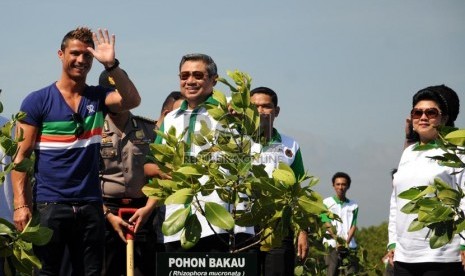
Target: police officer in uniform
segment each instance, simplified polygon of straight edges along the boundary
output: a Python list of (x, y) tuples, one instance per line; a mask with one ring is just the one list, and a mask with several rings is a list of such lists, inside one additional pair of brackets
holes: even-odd
[[(133, 115), (130, 111), (119, 114), (113, 114), (109, 113), (105, 119), (102, 135), (101, 154), (102, 161), (101, 178), (101, 183), (104, 205), (104, 212), (106, 220), (105, 257), (102, 275), (126, 275), (126, 251), (125, 234), (132, 223), (135, 233), (134, 245), (134, 275), (155, 275), (156, 237), (156, 231), (153, 223), (155, 214), (156, 200), (147, 198), (141, 189), (147, 182), (144, 172), (144, 164), (149, 151), (149, 145), (155, 140), (155, 135), (156, 121)], [(124, 219), (118, 216), (119, 208), (133, 208), (138, 209), (135, 213)], [(112, 80), (104, 70), (99, 79), (99, 84), (103, 86), (112, 86)]]

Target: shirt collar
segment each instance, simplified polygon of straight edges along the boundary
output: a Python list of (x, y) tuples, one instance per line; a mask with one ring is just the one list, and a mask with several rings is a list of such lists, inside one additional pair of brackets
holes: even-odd
[(437, 140), (434, 140), (424, 145), (420, 145), (420, 142), (416, 142), (413, 147), (413, 150), (416, 150), (420, 147), (425, 147), (429, 149), (434, 149), (439, 148), (439, 146), (436, 141)]
[(349, 200), (346, 196), (346, 199), (344, 201), (340, 200), (337, 196), (333, 196), (333, 198), (337, 204), (343, 205), (341, 204), (346, 203), (350, 202), (349, 201)]
[(280, 134), (277, 130), (276, 128), (273, 128), (271, 140), (270, 142), (272, 143), (273, 142), (282, 142), (282, 139)]
[[(194, 110), (197, 110), (204, 106), (206, 104), (218, 104), (218, 100), (217, 102), (213, 97), (213, 94), (209, 94), (211, 95), (202, 103), (197, 106)], [(185, 100), (181, 103), (180, 109), (179, 107), (178, 113), (186, 112), (188, 109), (188, 102), (189, 101)]]

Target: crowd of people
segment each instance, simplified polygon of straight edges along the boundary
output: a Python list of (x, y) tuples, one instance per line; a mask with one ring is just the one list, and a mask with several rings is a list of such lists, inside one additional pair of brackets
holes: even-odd
[[(180, 233), (164, 236), (161, 232), (161, 222), (183, 206), (179, 204), (159, 205), (156, 199), (148, 197), (141, 191), (148, 178), (157, 177), (165, 180), (171, 176), (162, 173), (157, 165), (147, 160), (151, 144), (165, 144), (163, 136), (157, 136), (155, 130), (166, 132), (173, 127), (180, 133), (187, 127), (186, 140), (199, 124), (201, 119), (208, 117), (213, 130), (219, 123), (210, 116), (204, 104), (217, 102), (212, 96), (218, 77), (217, 66), (210, 56), (203, 54), (188, 54), (182, 57), (179, 66), (179, 91), (174, 91), (167, 96), (157, 120), (137, 116), (130, 111), (141, 103), (141, 97), (129, 74), (122, 70), (115, 54), (115, 36), (101, 29), (94, 33), (88, 28), (80, 27), (67, 33), (62, 40), (58, 56), (62, 63), (61, 77), (57, 81), (28, 95), (22, 102), (20, 110), (28, 115), (16, 125), (24, 137), (19, 143), (18, 153), (12, 162), (18, 163), (34, 154), (34, 186), (25, 172), (13, 171), (3, 186), (0, 217), (12, 221), (19, 232), (25, 228), (34, 211), (39, 211), (41, 224), (53, 230), (53, 236), (48, 244), (35, 247), (35, 253), (43, 265), (37, 275), (124, 275), (126, 270), (126, 232), (135, 232), (134, 265), (135, 275), (155, 275), (157, 252), (228, 252), (228, 246), (222, 240), (228, 240), (229, 232), (209, 224), (203, 216), (197, 216), (202, 228), (200, 240), (191, 249), (182, 248)], [(397, 195), (414, 186), (429, 185), (437, 176), (453, 187), (465, 185), (462, 171), (442, 166), (427, 157), (442, 151), (433, 145), (438, 136), (436, 127), (440, 125), (453, 126), (459, 112), (459, 98), (451, 88), (441, 85), (422, 89), (413, 96), (413, 108), (407, 122), (407, 144), (394, 177), (389, 220), (389, 251), (387, 255), (395, 275), (463, 275), (463, 266), (465, 242), (458, 236), (449, 244), (439, 249), (430, 249), (425, 231), (409, 232), (407, 228), (413, 217), (400, 211), (404, 203)], [(336, 172), (331, 180), (336, 195), (324, 199), (325, 206), (340, 219), (335, 220), (322, 215), (322, 222), (327, 228), (327, 238), (323, 241), (331, 249), (326, 259), (328, 275), (339, 275), (343, 255), (358, 248), (355, 238), (359, 205), (346, 197), (352, 179), (346, 172)], [(305, 174), (300, 146), (296, 140), (278, 131), (273, 124), (280, 112), (277, 93), (268, 87), (258, 87), (251, 90), (251, 102), (256, 106), (261, 118), (260, 125), (262, 140), (261, 154), (268, 154), (289, 165), (298, 179)], [(281, 246), (262, 252), (255, 246), (248, 251), (258, 255), (257, 275), (293, 275), (296, 260), (306, 260), (309, 250), (307, 229), (302, 229), (283, 238)], [(96, 86), (88, 85), (85, 80), (95, 59), (105, 67)], [(255, 227), (242, 227), (235, 225), (234, 232), (238, 241), (245, 241), (255, 234)], [(214, 202), (225, 207), (229, 206), (216, 192), (208, 195), (197, 195), (201, 202)], [(203, 148), (192, 143), (188, 152), (195, 157)], [(278, 164), (264, 162), (265, 168), (270, 177)], [(349, 263), (345, 273), (358, 273), (357, 263)], [(430, 144), (432, 148), (426, 151), (415, 151), (416, 146)], [(130, 210), (127, 217), (119, 216), (121, 210)]]

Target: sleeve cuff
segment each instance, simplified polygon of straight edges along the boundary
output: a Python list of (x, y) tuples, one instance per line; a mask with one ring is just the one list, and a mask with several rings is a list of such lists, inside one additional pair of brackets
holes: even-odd
[(330, 220), (326, 213), (324, 213), (320, 215), (320, 217), (321, 221), (325, 223), (327, 222), (331, 222), (331, 218)]
[(390, 250), (395, 249), (396, 245), (396, 243), (392, 243), (388, 245), (387, 249)]

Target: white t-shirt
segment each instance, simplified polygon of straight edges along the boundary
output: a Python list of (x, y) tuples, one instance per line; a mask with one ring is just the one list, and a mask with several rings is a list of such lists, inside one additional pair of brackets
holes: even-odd
[[(352, 226), (356, 226), (356, 222), (358, 213), (358, 204), (352, 200), (347, 199), (347, 200), (343, 202), (334, 197), (329, 197), (324, 199), (323, 203), (331, 212), (339, 216), (342, 222), (340, 222), (332, 219), (331, 224), (335, 227), (337, 232), (336, 235), (346, 240), (348, 236), (349, 231)], [(323, 241), (334, 248), (336, 247), (336, 240), (332, 239), (325, 239)], [(357, 244), (353, 236), (348, 246), (353, 249), (357, 248)]]
[[(414, 144), (405, 149), (402, 155), (397, 171), (394, 176), (393, 183), (393, 191), (391, 197), (389, 223), (389, 245), (395, 244), (395, 251), (394, 260), (408, 263), (431, 262), (457, 262), (461, 261), (460, 254), (460, 247), (461, 239), (457, 234), (451, 242), (440, 248), (435, 249), (431, 249), (429, 245), (429, 238), (426, 238), (429, 229), (425, 228), (421, 230), (412, 232), (408, 231), (409, 226), (417, 215), (402, 213), (401, 208), (409, 201), (398, 197), (399, 194), (415, 186), (424, 186), (432, 184), (435, 178), (439, 178), (455, 188), (458, 183), (463, 188), (465, 180), (463, 170), (460, 173), (452, 174), (461, 170), (439, 165), (435, 160), (428, 158), (433, 156), (442, 155), (443, 151), (439, 148), (422, 151), (413, 151), (417, 144)], [(460, 207), (465, 211), (463, 204), (463, 199)]]

